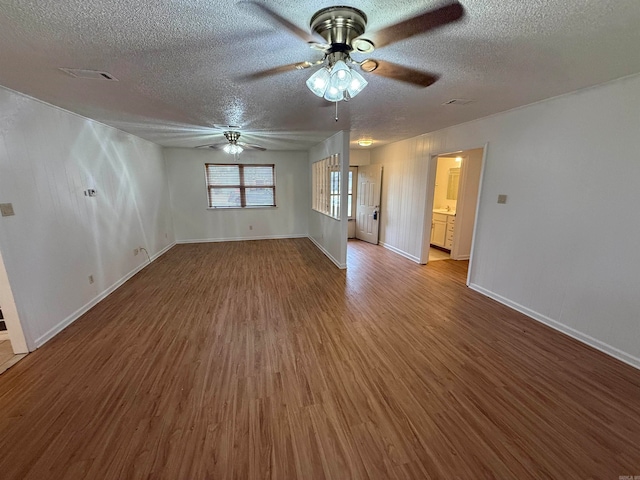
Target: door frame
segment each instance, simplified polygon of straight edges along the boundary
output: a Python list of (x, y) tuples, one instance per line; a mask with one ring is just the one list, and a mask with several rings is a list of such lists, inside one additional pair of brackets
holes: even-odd
[(450, 155), (474, 149), (483, 148), (482, 160), (475, 214), (469, 262), (469, 266), (467, 274), (466, 285), (469, 286), (473, 271), (476, 240), (479, 216), (480, 202), (482, 195), (487, 156), (489, 144), (488, 142), (481, 146), (469, 146), (462, 148), (458, 148), (448, 149), (441, 152), (430, 154), (427, 169), (427, 185), (424, 206), (423, 225), (421, 239), (421, 253), (419, 261), (420, 264), (427, 264), (429, 255), (431, 227), (435, 189), (436, 175), (438, 157), (446, 155)]
[(14, 354), (18, 354), (29, 353), (23, 329), (21, 324), (11, 288), (3, 260), (0, 251), (0, 303), (2, 310), (9, 337)]

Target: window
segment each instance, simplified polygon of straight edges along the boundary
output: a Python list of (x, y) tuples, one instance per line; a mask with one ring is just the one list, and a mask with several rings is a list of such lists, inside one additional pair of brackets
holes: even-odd
[(205, 164), (208, 195), (208, 208), (215, 208), (275, 207), (275, 165), (253, 164)]
[(312, 209), (336, 219), (340, 219), (340, 201), (341, 179), (341, 169), (339, 155), (335, 154), (329, 157), (314, 163), (312, 167)]

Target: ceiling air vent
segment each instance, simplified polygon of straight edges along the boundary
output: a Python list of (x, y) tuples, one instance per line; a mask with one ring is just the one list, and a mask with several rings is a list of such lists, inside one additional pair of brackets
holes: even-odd
[(444, 105), (466, 105), (474, 102), (472, 101), (474, 100), (462, 99), (451, 99), (441, 104)]
[(96, 80), (118, 81), (114, 76), (107, 72), (102, 71), (88, 70), (82, 69), (60, 68), (60, 70), (69, 75), (75, 78), (89, 79)]

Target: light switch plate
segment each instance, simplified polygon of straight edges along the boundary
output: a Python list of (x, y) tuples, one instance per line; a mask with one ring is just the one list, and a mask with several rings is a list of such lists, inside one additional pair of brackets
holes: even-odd
[(15, 214), (13, 208), (12, 203), (4, 203), (0, 204), (0, 210), (1, 214), (3, 217), (16, 215)]
[(507, 195), (505, 194), (499, 194), (498, 197), (497, 203), (500, 204), (506, 204), (507, 200)]

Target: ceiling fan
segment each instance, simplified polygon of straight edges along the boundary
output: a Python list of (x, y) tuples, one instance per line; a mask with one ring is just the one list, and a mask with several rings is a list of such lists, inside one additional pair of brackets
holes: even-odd
[(222, 133), (228, 141), (215, 144), (209, 144), (197, 146), (196, 148), (209, 148), (219, 150), (223, 150), (227, 153), (236, 155), (245, 150), (251, 150), (264, 151), (267, 149), (258, 145), (239, 142), (240, 132), (236, 131), (226, 131)]
[(310, 23), (311, 33), (299, 28), (263, 4), (248, 1), (282, 26), (324, 54), (322, 59), (315, 61), (305, 61), (265, 70), (248, 75), (246, 79), (258, 79), (292, 70), (301, 70), (320, 65), (323, 66), (307, 80), (307, 85), (314, 94), (333, 102), (348, 100), (358, 94), (368, 83), (366, 79), (350, 66), (358, 66), (363, 72), (375, 74), (424, 88), (438, 81), (439, 75), (422, 71), (386, 61), (367, 58), (361, 61), (357, 61), (351, 58), (351, 54), (370, 54), (376, 49), (438, 28), (461, 20), (465, 14), (464, 7), (456, 1), (449, 0), (437, 7), (372, 33), (366, 33), (367, 16), (361, 10), (347, 6), (335, 6), (321, 9), (312, 16)]

